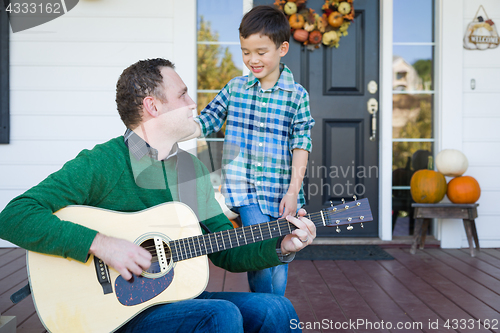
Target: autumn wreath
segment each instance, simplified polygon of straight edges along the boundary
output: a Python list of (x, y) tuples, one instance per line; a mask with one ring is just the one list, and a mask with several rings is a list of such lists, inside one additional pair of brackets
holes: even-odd
[(307, 8), (306, 4), (307, 0), (276, 0), (274, 5), (282, 10), (288, 18), (291, 28), (293, 38), (304, 45), (311, 49), (319, 48), (321, 44), (331, 47), (338, 47), (340, 38), (347, 35), (347, 31), (354, 18), (354, 12), (353, 0), (326, 0), (322, 7), (322, 15), (317, 14), (313, 9)]

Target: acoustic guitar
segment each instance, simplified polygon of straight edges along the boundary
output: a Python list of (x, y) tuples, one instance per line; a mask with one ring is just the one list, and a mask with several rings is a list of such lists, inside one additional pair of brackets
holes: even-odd
[[(91, 255), (84, 264), (73, 259), (27, 251), (28, 274), (35, 307), (42, 323), (49, 332), (82, 332), (86, 333), (113, 332), (142, 311), (154, 305), (194, 298), (204, 291), (209, 279), (207, 254), (290, 234), (296, 227), (284, 219), (250, 226), (216, 232), (203, 235), (196, 216), (187, 205), (177, 202), (169, 202), (136, 213), (123, 213), (85, 206), (69, 206), (55, 213), (60, 219), (77, 223), (96, 230), (103, 234), (128, 240), (147, 249), (153, 256), (151, 267), (140, 276), (135, 276), (132, 281), (126, 281), (113, 269), (104, 264), (100, 259)], [(340, 226), (347, 225), (348, 231), (354, 227), (350, 224), (367, 222), (373, 220), (367, 198), (335, 206), (307, 216), (317, 227), (332, 226), (340, 232)]]

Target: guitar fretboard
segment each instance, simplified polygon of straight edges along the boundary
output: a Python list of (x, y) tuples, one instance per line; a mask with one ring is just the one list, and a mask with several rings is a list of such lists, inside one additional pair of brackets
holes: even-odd
[(172, 254), (172, 260), (175, 262), (213, 253), (261, 241), (278, 237), (292, 233), (297, 227), (289, 222), (285, 219), (278, 220), (244, 227), (221, 231), (203, 235), (171, 241), (169, 244)]
[[(232, 229), (181, 239), (170, 241), (169, 245), (173, 261), (176, 262), (233, 248), (278, 237), (287, 235), (293, 232), (297, 227), (283, 218), (275, 221), (261, 223), (255, 225)], [(356, 223), (361, 223), (372, 219), (370, 210), (367, 198), (346, 204), (329, 207), (316, 213), (308, 214), (306, 217), (312, 221), (317, 227), (330, 226), (337, 226), (337, 230), (339, 232), (338, 226)], [(360, 215), (354, 218), (349, 215), (351, 210), (355, 210)], [(353, 227), (348, 227), (349, 231)]]

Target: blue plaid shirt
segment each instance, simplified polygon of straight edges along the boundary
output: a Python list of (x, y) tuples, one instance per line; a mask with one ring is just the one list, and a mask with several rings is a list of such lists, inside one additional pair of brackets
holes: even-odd
[[(280, 201), (286, 193), (290, 184), (292, 168), (292, 149), (302, 149), (310, 152), (312, 148), (310, 132), (315, 123), (310, 113), (308, 93), (301, 85), (295, 82), (290, 69), (281, 63), (281, 75), (275, 86), (267, 90), (263, 90), (259, 81), (252, 73), (248, 76), (234, 78), (225, 86), (201, 113), (198, 119), (204, 136), (220, 130), (226, 120), (222, 175), (224, 179), (222, 189), (228, 207), (239, 207), (258, 203), (263, 213), (278, 218)], [(304, 206), (305, 202), (303, 190), (301, 189), (298, 198), (298, 207)]]

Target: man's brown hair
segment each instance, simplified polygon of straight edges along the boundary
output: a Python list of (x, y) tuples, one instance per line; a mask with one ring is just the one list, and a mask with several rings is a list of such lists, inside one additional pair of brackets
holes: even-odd
[(118, 111), (121, 118), (127, 128), (132, 129), (138, 126), (142, 119), (142, 107), (144, 98), (148, 96), (153, 96), (159, 99), (163, 102), (166, 102), (166, 97), (163, 93), (163, 77), (160, 70), (165, 67), (175, 68), (174, 64), (168, 60), (160, 58), (139, 61), (125, 69), (119, 77), (116, 88), (116, 102)]

